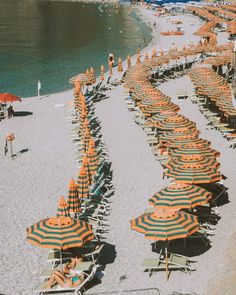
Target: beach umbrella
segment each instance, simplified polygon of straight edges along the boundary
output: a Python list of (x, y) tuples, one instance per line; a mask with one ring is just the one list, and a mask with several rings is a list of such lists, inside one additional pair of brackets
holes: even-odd
[(156, 128), (160, 129), (161, 130), (172, 130), (176, 128), (183, 128), (181, 127), (188, 128), (193, 128), (197, 125), (196, 124), (185, 117), (181, 115), (177, 115), (175, 116), (171, 116), (160, 121), (156, 123)]
[(119, 56), (118, 61), (118, 72), (123, 72), (123, 69), (122, 60)]
[(109, 63), (109, 76), (111, 77), (113, 74), (113, 68), (112, 64), (110, 65)]
[(183, 127), (185, 128), (175, 128), (174, 130), (170, 131), (163, 131), (163, 133), (159, 136), (160, 141), (165, 141), (165, 142), (170, 140), (181, 139), (193, 138), (197, 138), (200, 132), (195, 127), (193, 128), (187, 128)]
[(147, 62), (149, 61), (149, 57), (147, 52), (145, 55), (145, 57), (144, 61)]
[(141, 63), (141, 57), (140, 52), (137, 52), (137, 54), (136, 65), (140, 65)]
[(165, 172), (166, 176), (173, 178), (176, 182), (181, 183), (199, 184), (206, 183), (213, 183), (221, 180), (221, 176), (219, 172), (216, 168), (213, 168), (205, 167), (199, 164), (195, 164), (189, 163), (190, 164), (181, 165), (174, 168)]
[(95, 72), (93, 67), (91, 67), (89, 73), (89, 80), (90, 84), (94, 84), (96, 81), (96, 77)]
[(85, 167), (82, 166), (80, 169), (80, 170), (77, 183), (78, 195), (78, 196), (80, 199), (84, 199), (88, 197), (89, 195), (89, 178), (88, 173), (85, 168)]
[(27, 242), (40, 247), (53, 249), (64, 250), (69, 248), (80, 247), (94, 238), (94, 236), (91, 225), (82, 220), (78, 220), (63, 216), (58, 216), (44, 219), (38, 222), (27, 228)]
[(157, 50), (154, 48), (153, 47), (152, 52), (151, 59), (154, 60), (155, 59), (157, 54)]
[(145, 116), (150, 116), (156, 114), (157, 114), (166, 110), (174, 111), (175, 112), (179, 110), (179, 106), (176, 105), (176, 104), (168, 102), (157, 102), (152, 105), (142, 106), (141, 104), (140, 107), (141, 111), (143, 112)]
[(88, 150), (87, 155), (89, 170), (90, 175), (92, 175), (92, 177), (95, 173), (96, 174), (98, 167), (98, 157), (96, 152), (91, 146)]
[(72, 212), (77, 213), (81, 211), (81, 205), (78, 193), (78, 187), (73, 178), (72, 178), (69, 185), (69, 189), (68, 198), (67, 202), (69, 207), (69, 211)]
[(89, 82), (88, 71), (86, 75), (86, 73), (82, 73), (76, 76), (76, 81), (75, 79), (76, 82), (80, 81), (80, 83), (84, 84), (88, 84)]
[(87, 151), (89, 146), (89, 142), (91, 138), (90, 131), (88, 127), (86, 127), (84, 132), (83, 139), (83, 144), (82, 148), (84, 153), (88, 152)]
[(216, 151), (218, 150), (213, 149), (208, 146), (203, 146), (199, 143), (200, 144), (194, 143), (189, 143), (177, 148), (171, 156), (172, 158), (181, 156), (182, 155), (197, 154), (206, 157), (211, 158), (215, 158), (220, 156), (220, 152)]
[(131, 229), (139, 232), (145, 234), (145, 238), (156, 241), (161, 240), (159, 241), (164, 241), (177, 239), (184, 238), (188, 237), (199, 229), (198, 221), (196, 216), (180, 211), (168, 213), (163, 211), (163, 214), (156, 212), (147, 213), (143, 214), (137, 218), (131, 220)]
[(127, 69), (130, 69), (131, 67), (131, 60), (129, 54), (127, 57)]
[(57, 216), (70, 216), (69, 211), (69, 207), (63, 196), (62, 195), (59, 199), (57, 212)]
[(146, 124), (149, 126), (156, 127), (158, 123), (159, 122), (166, 118), (173, 117), (171, 116), (176, 116), (177, 114), (176, 112), (170, 111), (162, 111), (164, 112), (160, 112), (160, 113), (155, 115), (151, 117), (146, 120)]
[(165, 167), (171, 170), (171, 169), (175, 169), (177, 166), (181, 166), (187, 164), (194, 164), (198, 165), (199, 164), (204, 167), (214, 168), (215, 169), (219, 168), (220, 164), (215, 158), (210, 157), (205, 157), (198, 154), (189, 154), (185, 155), (186, 154), (174, 157), (171, 157), (171, 159), (166, 165), (165, 163)]
[(189, 184), (181, 183), (176, 183), (168, 186), (152, 196), (149, 200), (149, 204), (155, 208), (172, 209), (177, 209), (175, 210), (193, 208), (197, 206), (207, 204), (212, 197), (212, 194), (206, 190), (198, 186)]
[(9, 103), (7, 102), (11, 103), (19, 101), (21, 101), (21, 98), (13, 94), (7, 93), (0, 93), (0, 102), (5, 103)]
[(102, 65), (100, 69), (100, 80), (103, 81), (104, 81), (105, 78), (104, 77), (105, 69), (103, 65)]
[(183, 147), (187, 144), (197, 144), (198, 146), (205, 147), (209, 147), (211, 144), (211, 142), (203, 139), (201, 138), (187, 138), (185, 139), (178, 139), (168, 140), (166, 143), (166, 145), (172, 149), (182, 148)]
[(87, 155), (84, 155), (83, 158), (82, 162), (82, 166), (85, 168), (86, 172), (88, 174), (88, 178), (89, 184), (90, 186), (92, 182), (92, 174), (90, 174), (89, 167), (89, 165)]

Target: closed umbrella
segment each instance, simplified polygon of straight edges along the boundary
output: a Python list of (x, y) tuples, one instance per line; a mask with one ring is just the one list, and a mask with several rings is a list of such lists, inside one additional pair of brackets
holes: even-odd
[(70, 216), (69, 211), (69, 207), (63, 196), (62, 195), (59, 199), (57, 212), (57, 216)]
[(90, 147), (88, 150), (87, 154), (89, 169), (90, 176), (91, 174), (92, 176), (96, 174), (98, 167), (98, 157), (96, 152)]
[(82, 166), (80, 169), (80, 170), (77, 183), (79, 185), (77, 186), (78, 192), (78, 196), (80, 199), (84, 199), (88, 197), (89, 195), (89, 180), (88, 173), (84, 167)]
[(81, 211), (81, 205), (78, 193), (78, 187), (73, 178), (72, 178), (69, 185), (69, 189), (68, 198), (67, 202), (69, 206), (69, 211), (72, 212), (77, 213)]

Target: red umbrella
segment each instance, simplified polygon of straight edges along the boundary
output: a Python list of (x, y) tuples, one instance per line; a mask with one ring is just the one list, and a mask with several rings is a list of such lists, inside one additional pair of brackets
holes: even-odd
[(12, 102), (10, 103), (17, 101), (21, 101), (21, 98), (13, 94), (7, 93), (0, 93), (0, 101), (3, 102)]

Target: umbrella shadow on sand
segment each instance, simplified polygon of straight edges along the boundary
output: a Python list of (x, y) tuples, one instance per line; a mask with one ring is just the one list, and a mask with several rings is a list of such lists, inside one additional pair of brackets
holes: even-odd
[(213, 184), (205, 184), (199, 185), (203, 188), (212, 193), (213, 198), (212, 199), (211, 204), (214, 206), (222, 206), (228, 203), (229, 203), (228, 193), (227, 192), (228, 188), (216, 183), (211, 183)]
[[(207, 251), (211, 248), (211, 245), (209, 239), (205, 237), (204, 238), (198, 237), (200, 238), (191, 238), (183, 239), (174, 240), (170, 242), (169, 243), (167, 247), (168, 252), (183, 255), (189, 257), (193, 257), (201, 255)], [(163, 248), (163, 245), (165, 248), (165, 243), (160, 241), (156, 241), (158, 242), (151, 244), (152, 248), (152, 252), (159, 253), (160, 253)]]
[(86, 284), (86, 290), (87, 290), (97, 285), (101, 284), (103, 276), (105, 275), (105, 269), (107, 264), (111, 264), (115, 261), (117, 253), (115, 247), (116, 246), (105, 242), (101, 254), (99, 258), (98, 263), (100, 266), (97, 270), (97, 271), (93, 279)]

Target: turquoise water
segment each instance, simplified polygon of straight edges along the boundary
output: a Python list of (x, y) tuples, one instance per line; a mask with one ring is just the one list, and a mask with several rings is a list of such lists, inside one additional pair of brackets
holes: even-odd
[(0, 51), (0, 92), (9, 92), (24, 97), (37, 95), (37, 81), (40, 80), (42, 84), (42, 94), (52, 93), (69, 89), (68, 78), (93, 66), (98, 71), (101, 65), (105, 63), (110, 52), (114, 53), (115, 57), (124, 57), (135, 52), (139, 45), (143, 47), (145, 42), (149, 42), (151, 38), (148, 27), (138, 18), (131, 8), (125, 7), (117, 9), (112, 6), (98, 5), (92, 4), (88, 5), (74, 2), (27, 0), (0, 1), (0, 38), (1, 42)]

